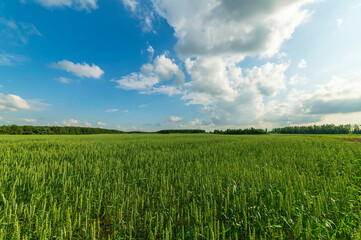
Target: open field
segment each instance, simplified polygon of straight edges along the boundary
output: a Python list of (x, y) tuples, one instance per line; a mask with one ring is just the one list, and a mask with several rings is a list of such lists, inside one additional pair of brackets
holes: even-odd
[(361, 228), (360, 188), (361, 184), (361, 143), (338, 140), (338, 136), (324, 137), (286, 135), (244, 136), (230, 136), (205, 134), (197, 135), (150, 135), (125, 135), (62, 136), (0, 136), (0, 239), (237, 239), (358, 239)]

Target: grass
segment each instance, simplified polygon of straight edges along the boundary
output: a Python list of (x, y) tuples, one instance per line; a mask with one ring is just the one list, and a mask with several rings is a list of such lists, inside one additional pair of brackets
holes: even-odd
[(230, 136), (203, 134), (199, 135), (125, 135), (65, 136), (0, 136), (0, 239), (359, 239), (361, 227), (360, 189), (361, 183), (361, 143), (347, 142), (331, 138), (320, 138), (290, 135), (282, 136)]

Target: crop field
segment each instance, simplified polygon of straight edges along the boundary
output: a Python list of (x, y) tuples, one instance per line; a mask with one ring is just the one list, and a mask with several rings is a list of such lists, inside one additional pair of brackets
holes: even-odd
[(233, 136), (204, 134), (196, 135), (122, 134), (117, 135), (55, 136), (0, 136), (0, 239), (195, 239), (359, 239), (361, 230), (361, 143), (344, 141), (333, 137), (301, 136), (293, 135)]

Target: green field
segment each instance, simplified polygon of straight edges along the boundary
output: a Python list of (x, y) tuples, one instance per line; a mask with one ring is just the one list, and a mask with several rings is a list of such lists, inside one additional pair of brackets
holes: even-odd
[(300, 136), (293, 135), (231, 136), (205, 134), (191, 135), (124, 134), (120, 135), (53, 136), (0, 136), (0, 239), (293, 239), (359, 239), (361, 227), (360, 189), (361, 181), (361, 143), (347, 142), (330, 137)]

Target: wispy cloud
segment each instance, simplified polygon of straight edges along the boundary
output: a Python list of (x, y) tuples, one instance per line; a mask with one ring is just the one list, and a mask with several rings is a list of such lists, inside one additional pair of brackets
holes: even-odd
[(13, 19), (12, 18), (8, 19), (9, 18), (0, 17), (0, 37), (2, 38), (6, 38), (7, 40), (17, 44), (20, 43), (27, 44), (29, 40), (30, 37), (34, 35), (37, 36), (42, 36), (42, 35), (37, 28), (33, 24), (25, 22), (17, 22)]
[(48, 8), (65, 8), (63, 7), (71, 8), (77, 10), (84, 10), (89, 12), (98, 8), (97, 0), (21, 0), (22, 3), (25, 3), (33, 1), (34, 2), (42, 5), (43, 7)]
[(120, 111), (117, 109), (108, 109), (104, 112), (110, 113)]
[(60, 78), (56, 78), (55, 80), (65, 84), (68, 84), (72, 82), (72, 79), (71, 79), (64, 77), (58, 77)]
[(20, 118), (19, 120), (27, 123), (34, 123), (38, 121), (35, 119), (24, 118)]
[(79, 77), (94, 78), (99, 79), (104, 73), (104, 71), (94, 64), (90, 65), (84, 62), (82, 63), (74, 63), (70, 61), (66, 60), (63, 60), (56, 63), (51, 64), (52, 67), (59, 69), (64, 70), (75, 75)]
[(155, 15), (153, 11), (153, 7), (152, 4), (149, 4), (148, 1), (128, 0), (122, 0), (124, 6), (130, 10), (132, 14), (134, 14), (139, 20), (141, 24), (142, 30), (145, 32), (155, 32), (153, 25), (153, 23), (155, 19)]
[(25, 58), (17, 55), (12, 54), (8, 54), (2, 53), (4, 54), (0, 54), (0, 66), (12, 66), (16, 65), (21, 64), (25, 61)]

